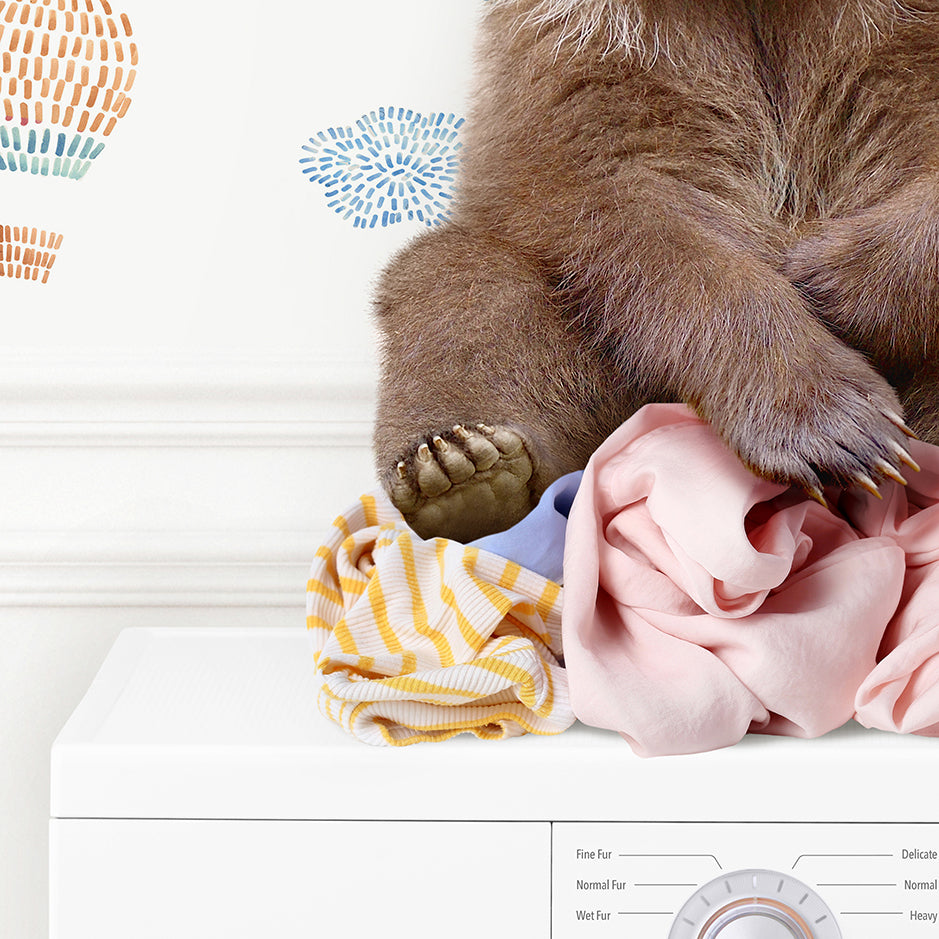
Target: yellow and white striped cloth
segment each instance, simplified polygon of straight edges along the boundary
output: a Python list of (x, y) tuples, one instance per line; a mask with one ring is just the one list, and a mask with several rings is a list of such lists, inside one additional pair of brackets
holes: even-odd
[(315, 667), (324, 680), (319, 694), (320, 710), (358, 738), (372, 744), (401, 746), (423, 741), (440, 741), (466, 731), (484, 739), (498, 739), (526, 733), (558, 734), (573, 723), (565, 671), (559, 663), (562, 589), (558, 584), (489, 552), (444, 539), (421, 540), (407, 525), (383, 492), (366, 494), (334, 522), (327, 540), (317, 551), (307, 588), (307, 628), (313, 644)]

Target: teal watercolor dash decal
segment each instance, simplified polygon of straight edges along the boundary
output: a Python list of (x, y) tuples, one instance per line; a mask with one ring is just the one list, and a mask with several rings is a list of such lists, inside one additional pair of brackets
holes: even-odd
[(301, 169), (309, 180), (323, 186), (327, 206), (358, 228), (372, 229), (404, 222), (418, 222), (433, 227), (448, 218), (460, 161), (459, 152), (462, 146), (458, 135), (465, 119), (444, 113), (421, 114), (409, 108), (378, 108), (362, 116), (353, 126), (329, 128), (318, 132), (302, 146)]
[(81, 179), (106, 146), (89, 134), (56, 132), (49, 129), (28, 128), (15, 125), (10, 128), (0, 123), (0, 169), (37, 175)]

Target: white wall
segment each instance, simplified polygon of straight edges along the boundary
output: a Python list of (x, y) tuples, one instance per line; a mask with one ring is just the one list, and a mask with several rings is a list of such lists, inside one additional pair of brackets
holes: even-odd
[(470, 35), (483, 0), (363, 0), (355, 4), (302, 0), (267, 5), (238, 0), (198, 0), (185, 4), (113, 0), (132, 22), (141, 57), (132, 105), (87, 175), (79, 182), (0, 170), (0, 223), (60, 231), (64, 241), (46, 285), (0, 277), (0, 872), (0, 937), (31, 939), (45, 935), (49, 747), (121, 628), (138, 625), (302, 625), (306, 573), (319, 538), (336, 513), (374, 483), (369, 447), (376, 375), (368, 296), (375, 273), (390, 253), (421, 229), (419, 222), (360, 230), (328, 207), (324, 188), (301, 173), (301, 146), (320, 130), (353, 125), (360, 116), (382, 106), (460, 114), (465, 107)]

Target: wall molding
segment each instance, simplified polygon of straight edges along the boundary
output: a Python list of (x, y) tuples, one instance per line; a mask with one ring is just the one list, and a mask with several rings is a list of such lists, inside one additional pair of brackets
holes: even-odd
[(112, 421), (0, 421), (0, 447), (258, 447), (323, 447), (368, 446), (371, 438), (371, 420), (363, 416), (359, 419), (294, 421), (172, 421), (168, 420)]
[(307, 421), (370, 421), (374, 402), (376, 366), (368, 356), (283, 353), (216, 352), (197, 355), (189, 353), (146, 353), (82, 351), (66, 354), (29, 350), (0, 353), (0, 425), (27, 423), (55, 425), (79, 421), (128, 423), (146, 421), (196, 422)]
[(322, 440), (328, 445), (370, 435), (374, 404), (375, 365), (367, 356), (279, 353), (147, 354), (83, 352), (68, 355), (30, 351), (0, 353), (0, 446), (144, 445), (150, 438), (155, 445), (266, 445), (272, 439), (303, 446), (304, 439)]
[(122, 531), (72, 532), (5, 532), (0, 570), (0, 606), (85, 607), (251, 607), (303, 609), (306, 578), (317, 546), (315, 534), (287, 531), (196, 532), (190, 531)]
[[(362, 357), (238, 352), (206, 355), (105, 353), (93, 351), (66, 355), (40, 352), (0, 353), (0, 484), (34, 507), (44, 499), (42, 487), (81, 463), (86, 473), (70, 498), (89, 501), (88, 513), (118, 527), (88, 529), (73, 523), (59, 529), (37, 510), (35, 522), (24, 508), (18, 530), (0, 531), (0, 607), (100, 607), (285, 608), (302, 611), (306, 578), (320, 536), (343, 505), (331, 504), (336, 494), (311, 507), (307, 491), (317, 477), (329, 481), (329, 492), (344, 492), (346, 474), (369, 460), (374, 408), (374, 363)], [(158, 514), (168, 483), (141, 478), (141, 510), (125, 519), (122, 511), (109, 511), (109, 492), (86, 478), (89, 462), (105, 479), (149, 463), (146, 447), (161, 451), (160, 465), (177, 467), (177, 477), (223, 461), (242, 470), (232, 474), (231, 519), (222, 514), (213, 530), (189, 529), (179, 512), (167, 521)], [(259, 513), (244, 512), (266, 474), (286, 468), (283, 504), (298, 506), (297, 517), (275, 519), (275, 525), (309, 525), (308, 531), (278, 529)]]

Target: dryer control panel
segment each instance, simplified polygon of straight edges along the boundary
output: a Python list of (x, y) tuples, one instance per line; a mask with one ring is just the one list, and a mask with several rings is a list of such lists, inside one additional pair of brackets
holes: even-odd
[(585, 939), (589, 936), (640, 939), (884, 939), (939, 938), (939, 824), (730, 823), (563, 823), (552, 824), (552, 936), (556, 939)]

